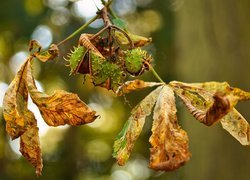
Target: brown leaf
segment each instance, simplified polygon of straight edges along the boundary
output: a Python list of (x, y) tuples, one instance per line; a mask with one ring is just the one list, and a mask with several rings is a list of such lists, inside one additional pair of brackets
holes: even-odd
[[(234, 108), (232, 108), (232, 109), (228, 114), (224, 116), (221, 120), (222, 127), (226, 130), (243, 145), (250, 145), (250, 131), (249, 124), (241, 114)], [(250, 93), (237, 88), (230, 87), (230, 85), (226, 82), (218, 83), (220, 82), (206, 82), (204, 83), (193, 83), (192, 85), (199, 88), (202, 88), (210, 92), (215, 93), (222, 93), (227, 94), (223, 96), (226, 97), (230, 100), (231, 106), (235, 106), (238, 101), (240, 101), (249, 100), (250, 96)]]
[(3, 112), (4, 118), (6, 122), (6, 130), (13, 140), (14, 139), (15, 139), (21, 135), (27, 130), (28, 126), (31, 126), (36, 123), (33, 119), (28, 116), (26, 116), (26, 113), (29, 112), (27, 105), (28, 93), (27, 89), (25, 85), (26, 65), (28, 61), (28, 59), (22, 66), (9, 86), (5, 94), (3, 102)]
[(188, 149), (188, 137), (185, 131), (180, 128), (177, 121), (175, 99), (173, 91), (169, 86), (164, 86), (160, 93), (154, 109), (152, 132), (152, 134), (149, 140), (152, 146), (150, 150), (150, 168), (157, 170), (171, 171), (176, 169), (183, 165), (188, 161), (190, 157), (190, 153)]
[[(30, 128), (20, 137), (20, 151), (25, 158), (36, 168), (36, 174), (40, 176), (42, 171), (43, 165), (41, 152), (39, 139), (38, 132), (38, 128), (35, 126)], [(34, 118), (33, 112), (32, 115)]]
[(153, 107), (162, 88), (162, 86), (157, 88), (157, 89), (153, 91), (147, 96), (132, 110), (131, 115), (128, 120), (125, 124), (122, 130), (118, 135), (114, 144), (114, 148), (113, 157), (115, 157), (116, 158), (119, 165), (124, 165), (128, 159), (134, 146), (134, 144), (141, 132), (145, 122), (145, 118), (150, 115)]
[(3, 106), (4, 110), (4, 116), (6, 123), (6, 130), (13, 140), (14, 139), (20, 136), (20, 151), (27, 160), (32, 163), (32, 164), (36, 169), (37, 174), (40, 175), (42, 170), (42, 166), (41, 152), (39, 142), (37, 123), (34, 115), (27, 107), (28, 93), (25, 81), (26, 81), (27, 69), (27, 65), (32, 57), (29, 57), (25, 63), (24, 63), (11, 83), (5, 95), (4, 100)]
[(120, 96), (124, 94), (129, 93), (133, 91), (145, 88), (150, 87), (156, 86), (163, 85), (162, 83), (150, 82), (144, 82), (143, 80), (135, 79), (137, 80), (129, 81), (126, 82), (118, 88), (116, 92), (116, 95)]
[(241, 114), (234, 108), (232, 108), (234, 109), (221, 119), (221, 121), (222, 127), (226, 130), (243, 145), (250, 145), (250, 128), (249, 124)]
[(238, 100), (242, 99), (237, 95), (236, 95), (231, 87), (227, 87), (225, 83), (218, 83), (214, 82), (206, 83), (195, 83), (191, 84), (174, 81), (170, 82), (170, 84), (173, 88), (175, 92), (183, 101), (191, 113), (196, 119), (205, 124), (209, 126), (212, 125), (223, 117), (229, 112), (231, 111), (233, 107), (237, 104)]
[(92, 43), (90, 40), (92, 38), (93, 38), (94, 35), (92, 34), (88, 34), (84, 33), (83, 35), (82, 33), (79, 39), (79, 44), (85, 47), (89, 50), (91, 50), (99, 56), (103, 58), (104, 58), (103, 56), (99, 51)]
[(51, 126), (56, 126), (68, 124), (71, 125), (80, 125), (84, 124), (89, 123), (95, 120), (97, 116), (95, 116), (95, 111), (91, 110), (85, 103), (81, 101), (79, 97), (75, 94), (71, 93), (61, 90), (56, 91), (50, 96), (37, 90), (32, 74), (32, 70), (29, 61), (27, 67), (27, 79), (26, 83), (27, 83), (28, 90), (33, 101), (38, 107), (46, 123)]

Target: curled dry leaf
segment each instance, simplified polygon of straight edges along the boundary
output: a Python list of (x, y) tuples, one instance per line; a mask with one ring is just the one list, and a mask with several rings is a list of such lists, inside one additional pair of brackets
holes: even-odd
[(222, 127), (226, 130), (243, 145), (250, 145), (249, 141), (250, 137), (249, 124), (244, 118), (234, 107), (238, 101), (249, 100), (250, 98), (250, 93), (237, 88), (230, 87), (230, 85), (226, 82), (215, 82), (195, 83), (189, 84), (174, 81), (170, 83), (177, 95), (181, 98), (188, 108), (193, 115), (199, 120), (207, 125), (210, 125), (219, 120), (221, 120)]
[(133, 148), (135, 142), (139, 136), (141, 132), (145, 122), (145, 118), (150, 115), (153, 107), (155, 103), (162, 88), (162, 87), (163, 86), (159, 87), (153, 91), (147, 96), (132, 110), (131, 115), (128, 120), (125, 124), (122, 130), (118, 135), (114, 144), (114, 151), (113, 156), (116, 158), (119, 165), (124, 165), (128, 159)]
[(26, 81), (29, 93), (33, 101), (38, 107), (46, 123), (51, 126), (56, 126), (68, 124), (71, 125), (80, 125), (92, 122), (96, 119), (95, 111), (91, 110), (85, 103), (81, 101), (79, 97), (75, 94), (71, 93), (61, 90), (56, 91), (50, 96), (37, 90), (32, 74), (31, 66), (29, 61), (27, 67), (27, 76)]
[(84, 33), (83, 35), (82, 33), (79, 39), (79, 45), (81, 45), (85, 47), (89, 50), (91, 50), (99, 56), (103, 58), (104, 58), (103, 56), (99, 51), (92, 43), (90, 40), (92, 38), (93, 38), (94, 35), (92, 34), (88, 34)]
[(34, 53), (39, 53), (41, 51), (42, 47), (40, 43), (36, 40), (31, 40), (29, 43), (29, 51), (32, 56)]
[(52, 43), (47, 51), (43, 51), (41, 52), (42, 47), (39, 42), (35, 40), (31, 40), (29, 43), (29, 48), (30, 54), (38, 59), (43, 62), (46, 62), (50, 60), (54, 59), (59, 56), (59, 49), (57, 45), (53, 44)]
[(169, 86), (164, 86), (160, 93), (154, 109), (152, 132), (152, 134), (149, 140), (152, 146), (150, 150), (150, 168), (157, 170), (171, 171), (176, 169), (183, 165), (188, 161), (190, 157), (190, 153), (188, 149), (188, 137), (186, 132), (179, 127), (177, 120), (175, 99), (173, 91)]
[[(241, 114), (234, 108), (227, 114), (221, 120), (222, 127), (226, 130), (243, 145), (250, 145), (250, 130), (249, 124)], [(223, 93), (227, 93), (226, 97), (230, 97), (227, 99), (234, 99), (233, 106), (235, 106), (238, 100), (244, 101), (245, 100), (249, 100), (250, 94), (249, 92), (246, 92), (238, 88), (229, 87), (231, 86), (226, 82), (218, 83), (220, 82), (206, 82), (204, 83), (195, 83), (191, 84), (199, 88), (202, 88), (210, 92), (214, 93), (218, 92)]]
[(143, 80), (135, 79), (137, 80), (129, 81), (126, 82), (118, 88), (116, 92), (116, 95), (120, 96), (124, 94), (129, 93), (136, 90), (145, 88), (150, 87), (156, 86), (163, 85), (162, 83), (150, 82), (144, 82)]
[(250, 145), (250, 129), (249, 124), (241, 114), (234, 108), (232, 108), (234, 109), (221, 119), (221, 121), (222, 127), (226, 130), (243, 145)]
[(36, 123), (33, 119), (28, 116), (25, 115), (30, 112), (27, 107), (28, 92), (26, 87), (25, 84), (25, 80), (26, 68), (27, 60), (22, 66), (9, 86), (5, 94), (3, 102), (3, 112), (4, 118), (6, 122), (6, 130), (13, 140), (17, 138), (25, 132), (29, 126), (31, 126), (35, 123)]
[(43, 62), (48, 62), (46, 61), (52, 60), (59, 56), (59, 50), (57, 46), (58, 45), (52, 44), (49, 48), (48, 50), (42, 52), (38, 52), (34, 53), (34, 56), (38, 59)]
[[(3, 106), (4, 112), (4, 118), (6, 122), (6, 130), (13, 140), (14, 139), (19, 137), (21, 138), (20, 145), (20, 151), (25, 158), (36, 168), (37, 175), (40, 175), (43, 167), (40, 147), (38, 133), (37, 123), (34, 114), (27, 108), (28, 92), (25, 84), (27, 72), (27, 65), (30, 59), (28, 58), (26, 62), (24, 63), (14, 79), (11, 83), (8, 89), (5, 94)], [(34, 128), (37, 131), (34, 134)]]
[(197, 84), (191, 84), (173, 81), (169, 83), (173, 88), (175, 92), (183, 101), (191, 113), (196, 119), (205, 124), (209, 126), (212, 125), (223, 117), (229, 112), (231, 111), (233, 107), (237, 104), (239, 98), (233, 94), (231, 88), (218, 89), (221, 88), (226, 84), (222, 83), (217, 89), (213, 91), (211, 90), (214, 85), (213, 81), (211, 84), (207, 84), (205, 89), (202, 82), (202, 84), (195, 83)]

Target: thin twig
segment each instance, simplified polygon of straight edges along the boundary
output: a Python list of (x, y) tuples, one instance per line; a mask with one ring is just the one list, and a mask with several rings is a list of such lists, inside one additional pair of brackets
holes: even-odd
[(59, 46), (66, 42), (82, 31), (86, 28), (93, 22), (100, 17), (98, 16), (100, 15), (97, 15), (95, 16), (86, 23), (79, 28), (71, 34), (66, 38), (57, 44), (57, 46)]

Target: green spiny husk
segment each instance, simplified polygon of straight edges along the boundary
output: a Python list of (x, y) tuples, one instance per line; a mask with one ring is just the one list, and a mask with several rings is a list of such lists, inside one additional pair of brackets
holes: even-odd
[(123, 80), (122, 71), (120, 67), (116, 64), (108, 61), (106, 59), (99, 56), (96, 53), (92, 52), (91, 53), (91, 74), (93, 82), (94, 85), (98, 86), (102, 86), (107, 88), (108, 89), (116, 90), (119, 87)]
[(76, 72), (77, 70), (77, 69), (82, 61), (87, 51), (87, 49), (83, 46), (77, 46), (79, 47), (74, 47), (72, 51), (69, 53), (67, 57), (68, 57), (67, 61), (69, 61), (69, 65), (71, 69), (70, 71), (70, 75)]
[(134, 49), (125, 51), (125, 65), (126, 71), (132, 75), (136, 76), (141, 75), (144, 69), (144, 64), (147, 60), (148, 63), (150, 63), (152, 59), (151, 56), (148, 55), (146, 51), (145, 51), (140, 48), (136, 48)]

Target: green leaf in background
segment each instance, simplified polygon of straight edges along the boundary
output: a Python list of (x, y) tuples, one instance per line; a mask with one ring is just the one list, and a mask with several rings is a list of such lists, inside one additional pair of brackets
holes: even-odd
[(113, 24), (118, 27), (125, 30), (127, 27), (127, 26), (126, 22), (119, 18), (115, 18), (113, 19), (112, 20)]

